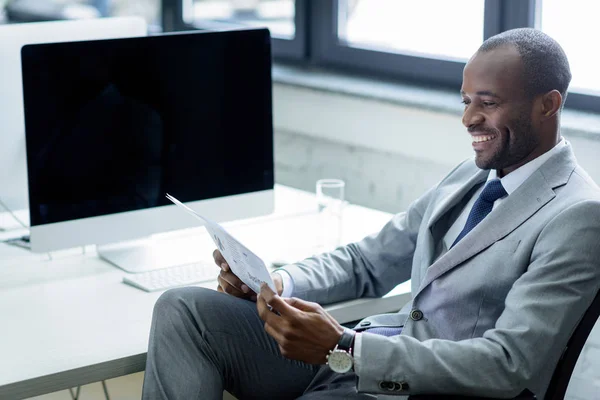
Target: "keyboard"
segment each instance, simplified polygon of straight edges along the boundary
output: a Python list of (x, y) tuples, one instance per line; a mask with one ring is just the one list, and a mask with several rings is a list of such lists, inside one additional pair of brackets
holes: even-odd
[(187, 264), (166, 268), (141, 273), (128, 275), (123, 278), (123, 282), (130, 285), (145, 291), (150, 292), (191, 285), (203, 282), (212, 281), (216, 281), (218, 275), (220, 270), (215, 264), (206, 262), (201, 262), (197, 263)]

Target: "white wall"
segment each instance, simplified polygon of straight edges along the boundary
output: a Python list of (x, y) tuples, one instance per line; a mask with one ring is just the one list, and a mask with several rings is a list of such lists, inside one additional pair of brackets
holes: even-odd
[[(470, 138), (461, 122), (459, 115), (436, 112), (352, 96), (281, 84), (275, 84), (274, 89), (274, 103), (276, 178), (278, 182), (312, 191), (315, 180), (324, 177), (339, 177), (347, 179), (349, 201), (392, 212), (401, 211), (413, 200), (434, 184), (459, 162), (473, 155)], [(566, 138), (571, 142), (580, 163), (596, 181), (600, 183), (600, 165), (596, 155), (600, 153), (600, 140), (566, 134)]]
[[(460, 161), (472, 155), (469, 137), (461, 123), (459, 115), (428, 111), (370, 99), (279, 84), (274, 86), (274, 103), (276, 179), (279, 183), (312, 191), (317, 178), (338, 177), (347, 181), (347, 199), (352, 202), (391, 212), (402, 211), (415, 199), (444, 176)], [(567, 398), (571, 400), (583, 400), (600, 399), (600, 323), (598, 323), (580, 358), (572, 379)], [(600, 162), (596, 159), (600, 152), (600, 140), (564, 134), (573, 146), (579, 161), (596, 182), (600, 182)]]

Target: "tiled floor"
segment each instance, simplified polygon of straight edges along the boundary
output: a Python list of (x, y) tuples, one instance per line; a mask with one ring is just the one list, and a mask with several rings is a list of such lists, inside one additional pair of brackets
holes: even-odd
[[(106, 381), (108, 392), (111, 400), (131, 400), (140, 399), (144, 373), (138, 373), (116, 378)], [(103, 389), (101, 383), (97, 382), (81, 387), (79, 398), (81, 400), (105, 400)], [(32, 398), (29, 400), (73, 400), (68, 390), (61, 391)], [(223, 400), (237, 400), (227, 393), (224, 393)]]
[[(108, 392), (111, 400), (125, 400), (140, 399), (143, 380), (143, 372), (138, 373), (112, 379), (106, 381)], [(79, 399), (84, 400), (104, 400), (105, 398), (101, 383), (98, 382), (82, 386), (80, 392)], [(49, 394), (32, 398), (36, 400), (73, 400), (68, 390), (65, 390)]]

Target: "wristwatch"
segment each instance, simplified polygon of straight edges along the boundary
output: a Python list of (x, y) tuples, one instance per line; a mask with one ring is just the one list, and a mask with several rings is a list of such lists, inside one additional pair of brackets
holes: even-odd
[(339, 373), (345, 373), (351, 370), (353, 367), (354, 362), (352, 354), (352, 347), (356, 333), (355, 331), (347, 328), (345, 328), (340, 339), (333, 350), (330, 350), (328, 355), (326, 356), (327, 362), (332, 371)]

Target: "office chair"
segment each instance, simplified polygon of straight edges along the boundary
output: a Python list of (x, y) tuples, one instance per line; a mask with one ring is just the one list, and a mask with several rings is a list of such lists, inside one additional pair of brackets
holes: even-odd
[[(555, 369), (544, 398), (544, 400), (560, 400), (564, 399), (572, 373), (582, 350), (586, 342), (593, 327), (600, 317), (600, 289), (595, 298), (571, 336)], [(409, 400), (463, 400), (474, 399), (474, 397), (453, 395), (415, 395), (409, 396)], [(512, 400), (533, 400), (537, 398), (530, 392), (526, 390)], [(484, 400), (500, 400), (498, 399), (477, 397), (477, 399)]]

